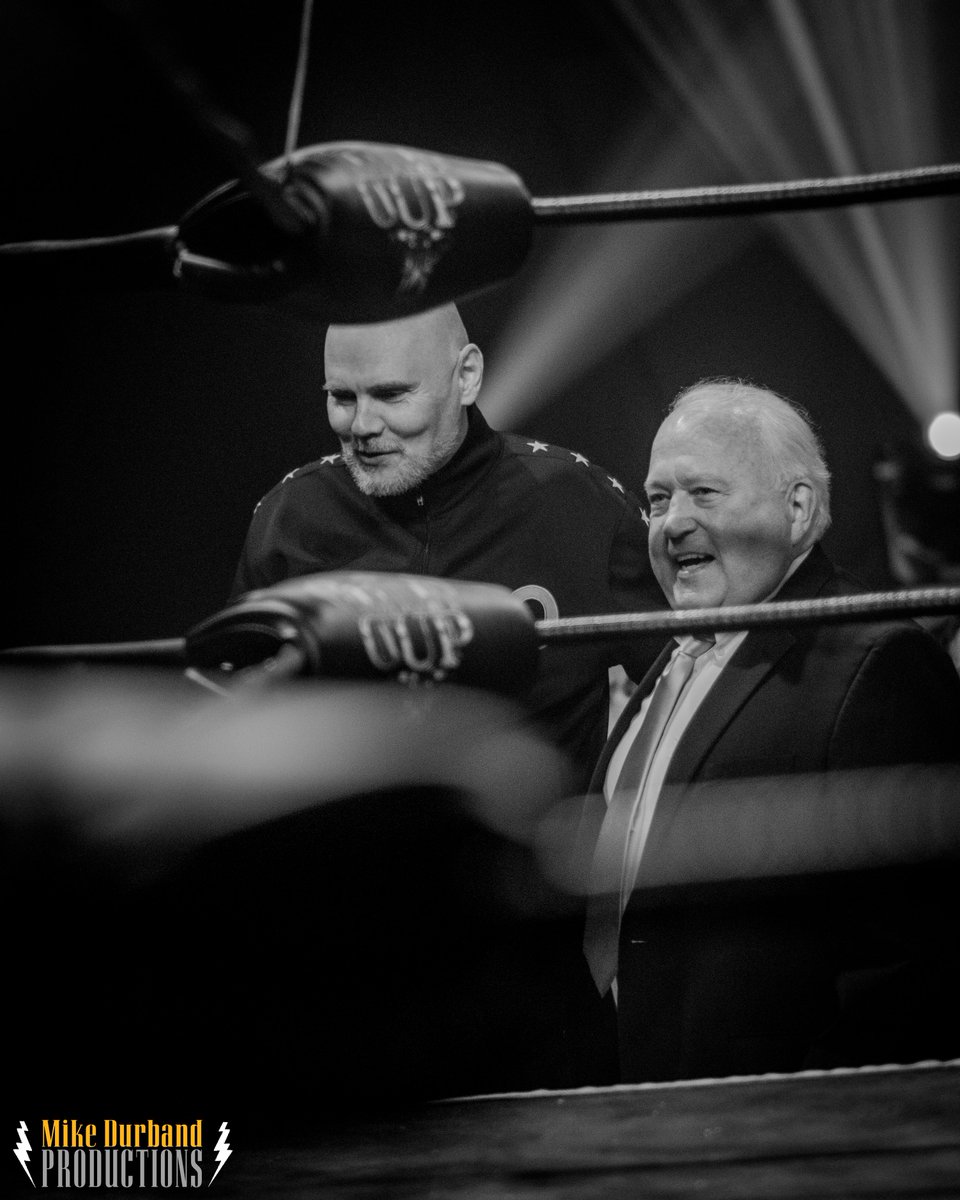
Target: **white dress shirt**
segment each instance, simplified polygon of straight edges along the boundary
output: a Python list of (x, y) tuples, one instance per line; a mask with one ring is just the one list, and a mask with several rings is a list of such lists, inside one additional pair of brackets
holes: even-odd
[[(664, 780), (675, 750), (699, 707), (733, 655), (748, 635), (748, 631), (728, 631), (716, 634), (715, 644), (696, 658), (691, 676), (670, 717), (645, 779), (635, 798), (625, 852), (621, 880), (621, 913), (625, 908), (638, 876), (641, 859)], [(604, 781), (604, 795), (608, 806), (628, 752), (644, 720), (654, 689), (651, 689), (612, 755)], [(783, 579), (764, 600), (771, 600), (809, 554), (809, 550), (793, 561)], [(691, 637), (682, 637), (663, 672), (668, 670), (675, 657), (695, 639)]]

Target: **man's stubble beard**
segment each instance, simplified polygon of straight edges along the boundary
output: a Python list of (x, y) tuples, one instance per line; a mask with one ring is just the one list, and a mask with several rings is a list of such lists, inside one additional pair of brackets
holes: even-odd
[(352, 442), (341, 442), (341, 451), (346, 465), (357, 488), (365, 495), (379, 497), (398, 496), (418, 488), (453, 456), (459, 444), (459, 434), (456, 430), (449, 438), (435, 442), (428, 455), (414, 455), (402, 450), (397, 460), (390, 469), (388, 477), (381, 477), (379, 470), (368, 470), (357, 460), (355, 448)]

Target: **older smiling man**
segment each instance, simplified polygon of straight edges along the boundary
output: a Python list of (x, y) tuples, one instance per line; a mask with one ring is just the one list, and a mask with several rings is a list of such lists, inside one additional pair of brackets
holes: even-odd
[(742, 386), (717, 383), (684, 394), (654, 440), (646, 486), (651, 518), (649, 545), (654, 571), (672, 608), (744, 604), (767, 599), (792, 571), (829, 526), (829, 476), (812, 432), (797, 411), (771, 395)]
[[(584, 947), (599, 992), (616, 994), (623, 1079), (631, 1081), (798, 1070), (807, 1067), (911, 1060), (960, 1051), (960, 1032), (951, 1013), (957, 985), (957, 942), (944, 921), (942, 877), (931, 869), (921, 885), (911, 873), (790, 880), (739, 880), (710, 887), (644, 887), (657, 877), (658, 853), (701, 785), (744, 779), (754, 797), (764, 780), (773, 799), (782, 777), (900, 764), (956, 762), (960, 754), (960, 679), (944, 651), (915, 622), (898, 622), (718, 633), (715, 638), (683, 638), (663, 653), (624, 710), (602, 754), (591, 785), (597, 841)], [(653, 569), (672, 608), (684, 608), (832, 596), (857, 590), (830, 565), (818, 542), (829, 523), (829, 477), (817, 439), (803, 411), (773, 393), (736, 381), (714, 379), (680, 394), (654, 440), (646, 484), (650, 509), (649, 550)]]

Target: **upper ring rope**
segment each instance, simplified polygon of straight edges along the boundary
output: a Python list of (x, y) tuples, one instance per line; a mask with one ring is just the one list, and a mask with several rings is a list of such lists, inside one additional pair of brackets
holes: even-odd
[(832, 178), (763, 183), (653, 190), (531, 199), (537, 222), (562, 223), (631, 220), (646, 217), (661, 219), (685, 217), (708, 217), (778, 212), (897, 200), (960, 192), (960, 164), (946, 164), (937, 166)]

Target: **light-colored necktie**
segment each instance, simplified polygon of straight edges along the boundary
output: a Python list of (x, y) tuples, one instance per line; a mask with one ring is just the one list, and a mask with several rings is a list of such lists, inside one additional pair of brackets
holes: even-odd
[(714, 645), (714, 638), (702, 638), (678, 652), (654, 688), (647, 711), (622, 766), (599, 833), (592, 867), (584, 936), (584, 952), (600, 994), (604, 995), (616, 976), (621, 914), (621, 881), (629, 834), (638, 795), (644, 784), (652, 762), (672, 713), (693, 671), (696, 658)]

